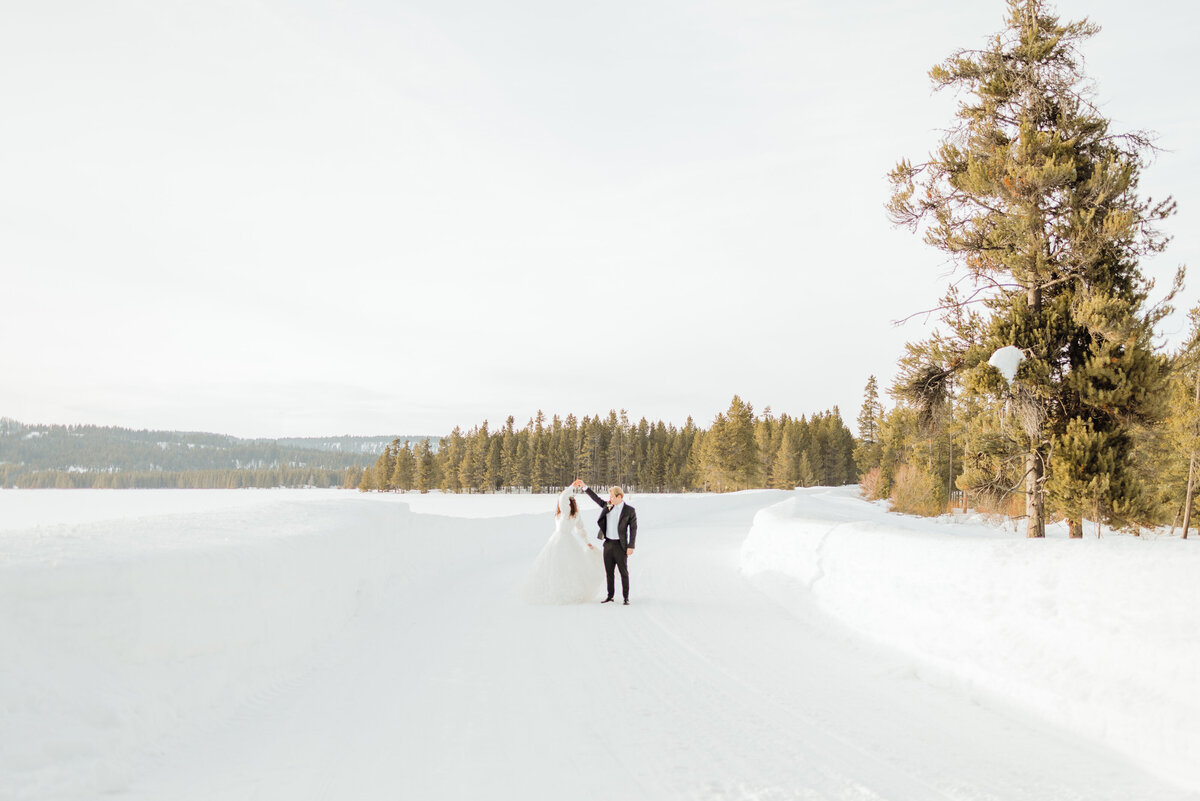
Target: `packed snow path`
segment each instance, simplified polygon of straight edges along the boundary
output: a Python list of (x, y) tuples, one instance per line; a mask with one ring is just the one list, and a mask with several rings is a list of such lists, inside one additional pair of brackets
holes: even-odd
[[(323, 494), (207, 511), (13, 532), (4, 542), (6, 607), (1, 636), (25, 636), (26, 657), (0, 656), (1, 700), (21, 728), (0, 734), (0, 798), (247, 799), (597, 799), (836, 799), (906, 801), (935, 799), (1160, 800), (1197, 798), (1159, 782), (1112, 752), (1080, 740), (987, 697), (974, 696), (896, 653), (867, 644), (820, 614), (784, 610), (740, 573), (740, 551), (756, 511), (787, 497), (787, 492), (755, 492), (726, 496), (631, 496), (640, 516), (639, 548), (631, 559), (632, 605), (528, 606), (518, 596), (522, 578), (553, 526), (548, 512), (528, 513), (554, 498), (413, 498)], [(87, 641), (86, 648), (113, 650), (79, 664), (79, 647), (53, 635), (56, 613), (68, 627), (114, 626), (116, 634)], [(34, 622), (12, 620), (30, 595), (47, 610)], [(136, 634), (124, 639), (112, 615), (141, 615)], [(8, 680), (29, 680), (49, 674), (24, 696)], [(57, 542), (53, 565), (38, 555)], [(143, 551), (140, 544), (153, 532), (160, 540)], [(133, 608), (158, 601), (160, 611)]]

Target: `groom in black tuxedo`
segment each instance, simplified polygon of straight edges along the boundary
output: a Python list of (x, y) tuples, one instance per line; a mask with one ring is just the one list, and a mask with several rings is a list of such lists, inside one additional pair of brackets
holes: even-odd
[[(614, 601), (615, 581), (614, 570), (620, 570), (624, 604), (629, 606), (629, 581), (627, 560), (634, 550), (637, 532), (637, 519), (635, 509), (624, 502), (623, 489), (615, 486), (610, 488), (608, 502), (603, 500), (580, 480), (576, 480), (575, 485), (583, 488), (589, 497), (603, 509), (598, 521), (599, 529), (598, 539), (604, 540), (603, 556), (607, 581), (607, 598), (601, 603), (608, 603)], [(613, 519), (614, 525), (610, 527), (610, 515)]]

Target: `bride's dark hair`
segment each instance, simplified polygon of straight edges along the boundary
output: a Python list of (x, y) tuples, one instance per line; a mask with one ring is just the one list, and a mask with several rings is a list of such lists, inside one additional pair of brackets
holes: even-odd
[(568, 500), (570, 511), (569, 517), (574, 517), (578, 512), (576, 501), (574, 497), (569, 497)]

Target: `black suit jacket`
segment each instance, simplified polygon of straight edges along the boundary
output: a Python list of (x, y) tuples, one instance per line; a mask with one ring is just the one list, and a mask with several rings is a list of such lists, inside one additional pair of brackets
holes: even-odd
[[(635, 509), (625, 502), (617, 526), (617, 533), (622, 548), (629, 549), (635, 548), (635, 544), (637, 532), (637, 519)], [(602, 499), (591, 489), (587, 487), (586, 494), (603, 509), (598, 520), (600, 532), (597, 539), (606, 539), (609, 512), (611, 511), (607, 501)]]

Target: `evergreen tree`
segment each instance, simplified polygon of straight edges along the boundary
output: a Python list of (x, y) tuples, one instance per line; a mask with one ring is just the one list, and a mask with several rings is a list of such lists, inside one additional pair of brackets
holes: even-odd
[[(889, 208), (895, 222), (925, 229), (927, 241), (964, 265), (990, 310), (983, 347), (962, 351), (962, 362), (943, 369), (971, 368), (967, 381), (971, 392), (1002, 392), (997, 371), (982, 367), (993, 349), (1013, 344), (1025, 353), (1013, 399), (1023, 423), (1027, 536), (1044, 537), (1046, 484), (1051, 453), (1082, 460), (1067, 466), (1056, 497), (1068, 506), (1060, 511), (1077, 516), (1078, 481), (1106, 483), (1108, 516), (1117, 520), (1137, 505), (1137, 482), (1127, 473), (1129, 429), (1144, 419), (1148, 392), (1153, 394), (1162, 366), (1151, 351), (1149, 332), (1163, 310), (1143, 309), (1150, 285), (1138, 269), (1138, 257), (1166, 246), (1155, 225), (1173, 212), (1173, 201), (1140, 201), (1136, 192), (1143, 156), (1152, 146), (1144, 134), (1114, 135), (1087, 93), (1078, 45), (1099, 30), (1089, 22), (1060, 23), (1043, 0), (1009, 0), (1008, 26), (981, 51), (961, 51), (930, 71), (935, 87), (959, 90), (958, 123), (927, 163), (916, 166), (905, 160), (891, 173), (895, 191)], [(1098, 448), (1110, 451), (1103, 459), (1092, 458)], [(1091, 428), (1071, 420), (1092, 420)]]
[(776, 433), (776, 421), (768, 405), (755, 423), (755, 440), (758, 457), (758, 463), (756, 467), (756, 473), (763, 485), (771, 486), (771, 468), (774, 461), (775, 451), (773, 446), (777, 444)]
[(593, 419), (590, 429), (588, 445), (591, 468), (588, 474), (593, 477), (593, 481), (602, 484), (608, 483), (607, 437), (605, 427), (598, 416)]
[(363, 470), (358, 487), (358, 491), (367, 492), (377, 488), (374, 479), (374, 468), (369, 466)]
[[(983, 395), (968, 395), (962, 400), (960, 416), (965, 422), (960, 475), (957, 479), (957, 486), (966, 492), (983, 508), (999, 510), (1004, 508), (1009, 497), (1020, 490), (1024, 483), (1024, 456), (1023, 433), (1013, 417), (1009, 401)], [(884, 455), (883, 463), (887, 466), (890, 455)]]
[(421, 493), (427, 493), (433, 484), (435, 460), (431, 445), (427, 439), (419, 447), (413, 462), (414, 470), (413, 487)]
[(883, 410), (879, 397), (877, 380), (875, 375), (870, 375), (864, 390), (864, 400), (857, 421), (860, 438), (866, 442), (873, 444), (878, 440), (878, 422)]
[(463, 458), (465, 447), (465, 438), (460, 427), (456, 426), (440, 448), (439, 452), (445, 454), (441, 486), (444, 491), (451, 492), (459, 492), (463, 487), (460, 476), (460, 466)]
[(669, 469), (668, 464), (671, 439), (677, 435), (673, 426), (669, 429), (660, 419), (655, 426), (652, 437), (652, 446), (650, 455), (651, 467), (651, 484), (658, 491), (664, 491), (675, 488), (669, 486)]
[(517, 436), (514, 430), (515, 419), (510, 415), (506, 421), (502, 436), (501, 461), (501, 485), (507, 487), (515, 487), (521, 485), (517, 478)]
[(1071, 538), (1082, 538), (1082, 521), (1085, 514), (1094, 510), (1094, 519), (1101, 519), (1101, 502), (1114, 494), (1113, 481), (1125, 475), (1114, 463), (1118, 453), (1126, 448), (1114, 447), (1109, 438), (1121, 435), (1125, 432), (1098, 430), (1092, 420), (1073, 418), (1067, 421), (1066, 431), (1055, 438), (1055, 462), (1048, 486), (1048, 492), (1054, 506), (1066, 514)]
[(531, 469), (530, 476), (531, 492), (536, 493), (541, 493), (547, 485), (549, 469), (546, 438), (545, 433), (545, 414), (539, 409), (533, 422), (531, 446)]
[(799, 485), (798, 472), (798, 460), (800, 453), (795, 426), (788, 424), (782, 427), (783, 431), (780, 443), (772, 464), (770, 486), (779, 489), (791, 489)]
[(395, 455), (391, 482), (391, 486), (402, 491), (413, 489), (415, 480), (416, 467), (414, 454), (408, 442), (405, 442)]
[(864, 399), (857, 421), (860, 439), (854, 454), (854, 460), (859, 472), (864, 474), (881, 464), (882, 449), (879, 443), (879, 422), (883, 415), (883, 409), (879, 396), (877, 378), (871, 374), (864, 389)]
[(796, 473), (797, 477), (796, 482), (796, 486), (807, 487), (816, 486), (818, 482), (817, 476), (813, 468), (807, 450), (800, 454)]
[(1197, 466), (1197, 456), (1200, 452), (1200, 304), (1189, 310), (1190, 331), (1188, 338), (1174, 357), (1171, 375), (1167, 432), (1173, 446), (1170, 450), (1174, 465), (1181, 465), (1183, 460), (1187, 460), (1186, 485), (1182, 507), (1183, 524), (1182, 535), (1185, 540), (1191, 527)]
[(477, 452), (478, 434), (477, 426), (464, 436), (460, 459), (457, 466), (458, 483), (461, 489), (469, 493), (477, 490), (482, 480), (479, 470), (480, 462)]
[(613, 482), (621, 486), (626, 487), (631, 485), (631, 472), (633, 465), (633, 436), (626, 409), (621, 409), (614, 433), (614, 442), (613, 451), (615, 455), (614, 464), (615, 468)]
[(516, 487), (530, 487), (532, 482), (533, 458), (530, 432), (528, 428), (517, 435), (516, 466)]
[(491, 490), (491, 482), (493, 477), (489, 475), (491, 446), (488, 421), (484, 420), (482, 424), (474, 433), (473, 442), (470, 450), (474, 463), (471, 467), (471, 474), (472, 480), (471, 489), (478, 491)]
[(752, 407), (735, 395), (726, 414), (719, 413), (714, 420), (712, 427), (703, 439), (701, 457), (705, 479), (710, 488), (720, 491), (744, 489), (756, 485), (759, 464)]
[(698, 488), (697, 481), (697, 461), (698, 451), (695, 446), (698, 433), (693, 418), (689, 415), (671, 447), (670, 465), (671, 464), (669, 481), (673, 487), (680, 489), (689, 489)]
[(503, 460), (502, 435), (491, 437), (486, 468), (484, 478), (484, 483), (487, 491), (492, 492), (498, 491), (503, 484)]
[(651, 457), (650, 424), (643, 416), (632, 433), (633, 442), (632, 447), (631, 483), (637, 486), (651, 486), (653, 482), (653, 463)]
[(590, 417), (585, 415), (581, 421), (575, 439), (575, 476), (580, 477), (593, 475), (593, 454), (591, 438), (591, 429), (592, 425)]
[(396, 454), (399, 448), (399, 440), (397, 439), (387, 446), (376, 462), (375, 473), (377, 488), (382, 491), (393, 491), (396, 487), (393, 481), (393, 476)]
[(566, 486), (579, 476), (578, 457), (579, 425), (578, 421), (574, 414), (568, 414), (564, 421), (561, 437), (558, 443), (558, 458), (560, 462), (559, 478), (558, 485)]

